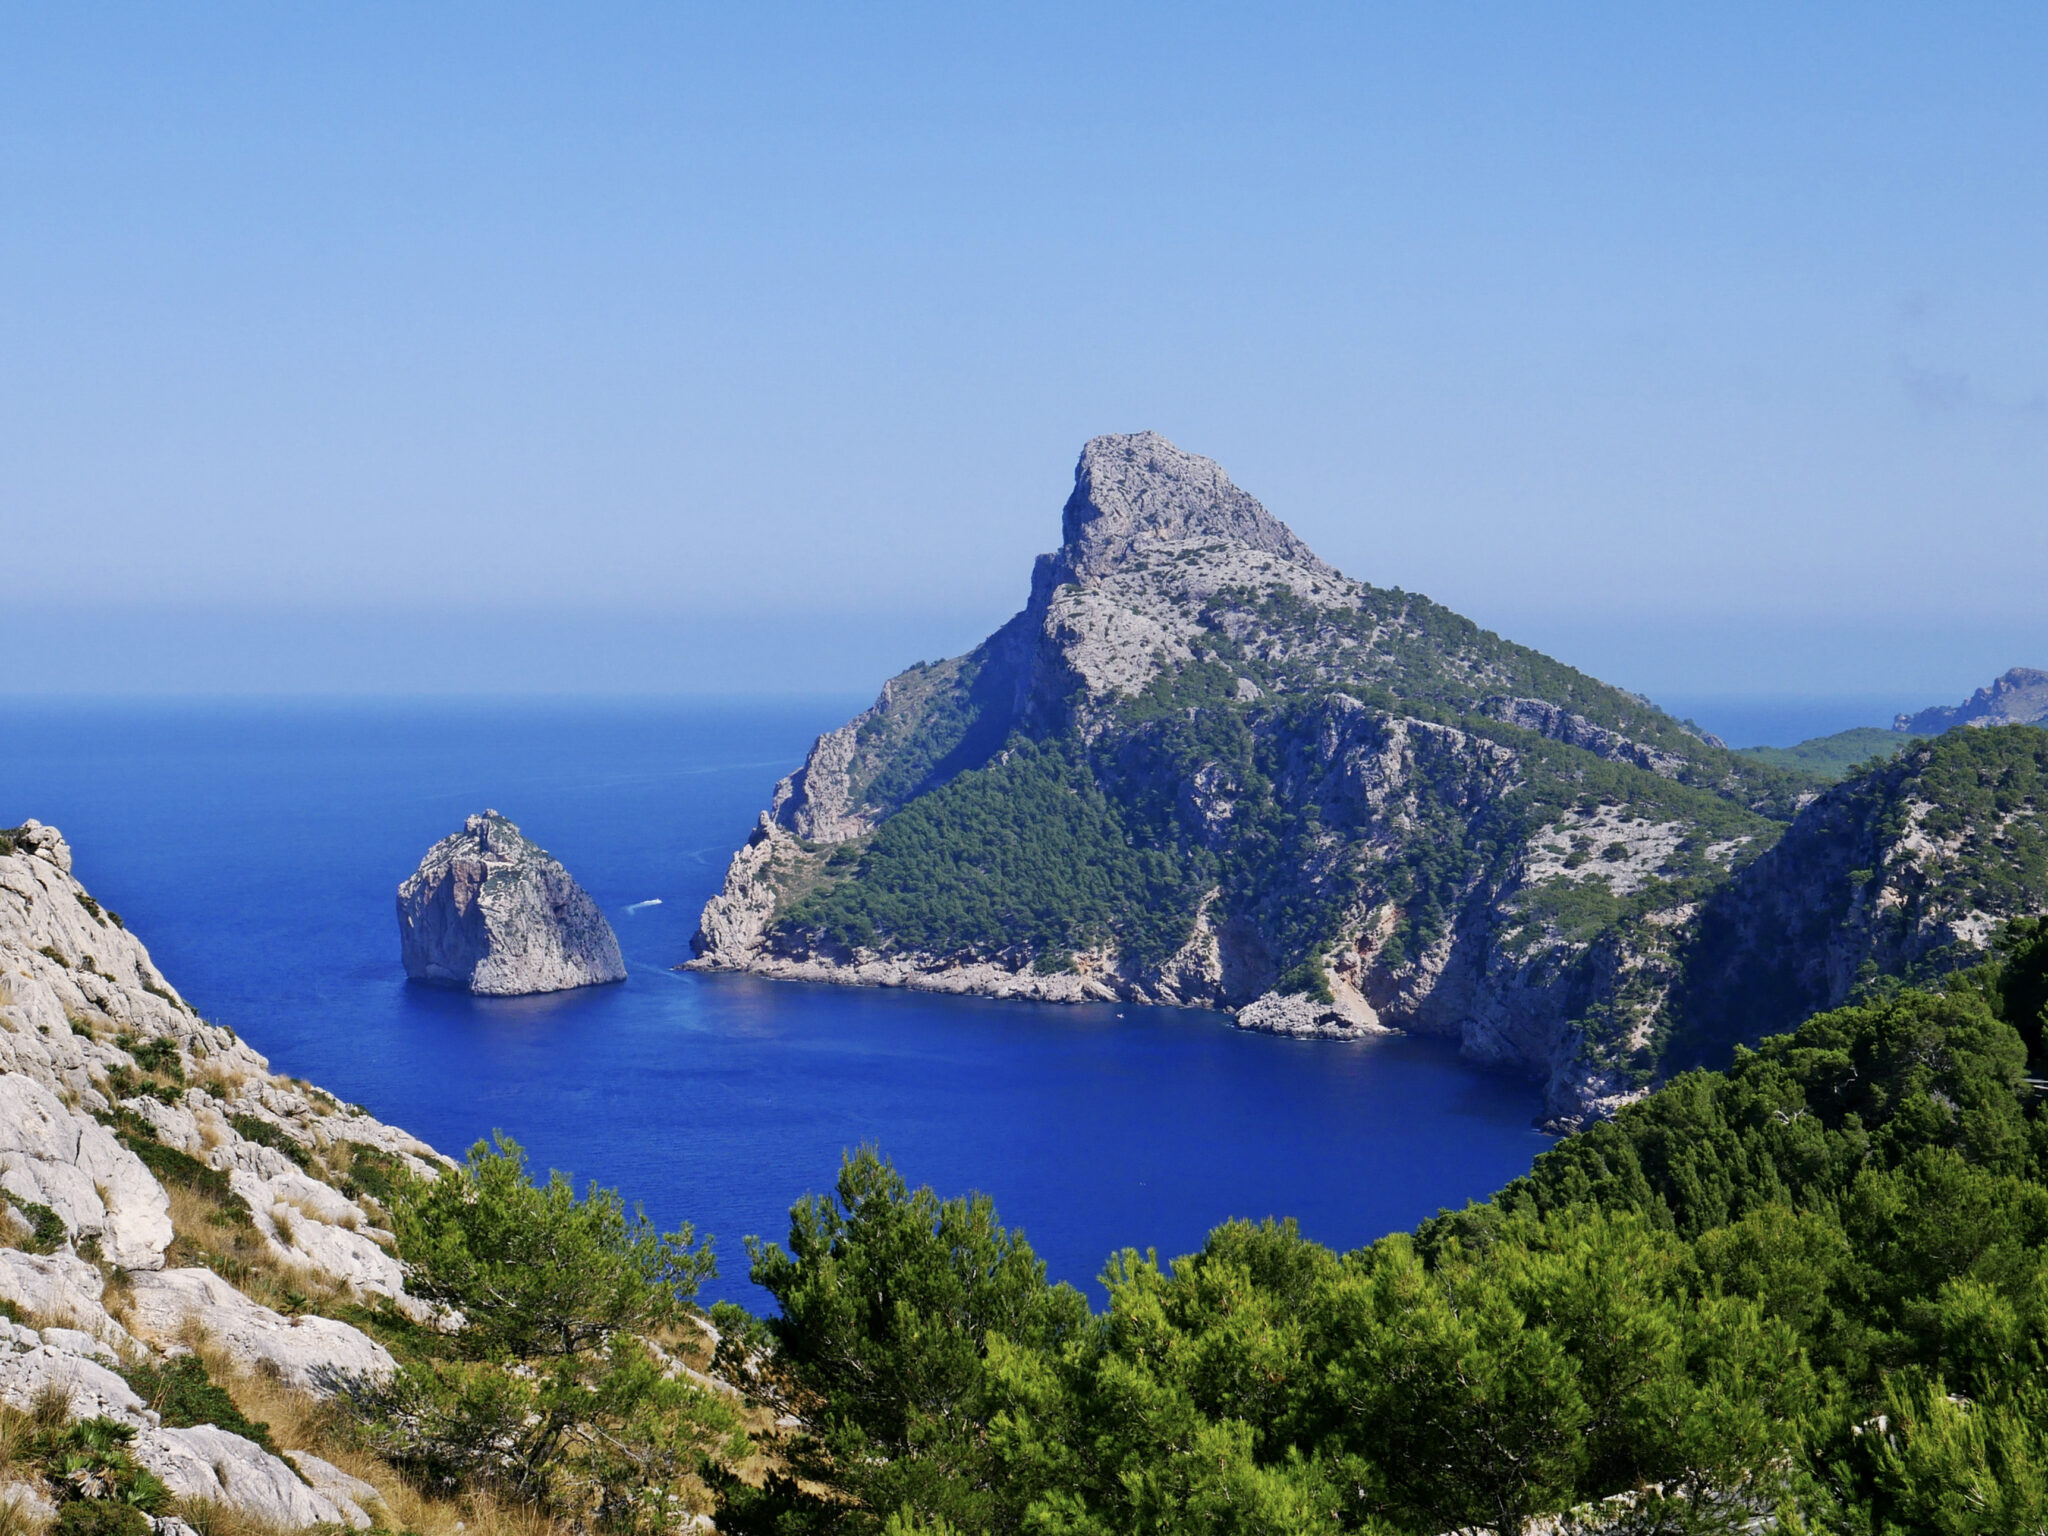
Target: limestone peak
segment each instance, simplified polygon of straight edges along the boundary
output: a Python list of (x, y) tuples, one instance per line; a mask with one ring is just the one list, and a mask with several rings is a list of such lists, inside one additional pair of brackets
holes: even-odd
[(1074, 489), (1063, 510), (1064, 563), (1075, 576), (1098, 575), (1143, 542), (1214, 538), (1270, 553), (1320, 573), (1334, 574), (1308, 546), (1250, 495), (1235, 485), (1217, 462), (1182, 450), (1154, 431), (1093, 437), (1083, 448), (1076, 468)]

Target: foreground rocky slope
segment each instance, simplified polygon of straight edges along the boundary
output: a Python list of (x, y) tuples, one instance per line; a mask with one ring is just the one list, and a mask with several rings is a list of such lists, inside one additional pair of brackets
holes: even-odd
[(1749, 761), (1637, 698), (1488, 633), (1424, 598), (1351, 580), (1331, 568), (1212, 463), (1140, 433), (1094, 440), (1083, 450), (1058, 552), (1039, 558), (1027, 607), (973, 653), (893, 678), (871, 710), (819, 741), (801, 770), (783, 782), (702, 919), (694, 965), (792, 977), (1060, 999), (1122, 998), (1231, 1008), (1243, 1025), (1340, 1035), (1393, 1027), (1457, 1035), (1471, 1056), (1546, 1073), (1552, 1113), (1569, 1120), (1635, 1091), (1651, 1060), (1675, 940), (1703, 897), (1772, 844), (1812, 781)]
[[(387, 1304), (417, 1315), (374, 1192), (401, 1169), (428, 1175), (446, 1161), (416, 1139), (304, 1083), (280, 1077), (231, 1031), (200, 1019), (156, 968), (142, 945), (72, 877), (70, 848), (56, 830), (32, 821), (0, 833), (0, 1315), (0, 1404), (43, 1413), (54, 1398), (74, 1421), (102, 1417), (134, 1431), (125, 1451), (180, 1498), (227, 1506), (270, 1526), (369, 1525), (370, 1486), (305, 1453), (278, 1455), (243, 1435), (212, 1425), (168, 1426), (132, 1385), (140, 1368), (158, 1368), (196, 1342), (237, 1369), (256, 1370), (316, 1397), (344, 1378), (388, 1375), (392, 1357), (364, 1332), (318, 1312)], [(10, 1498), (35, 1508), (49, 1490), (18, 1484)]]
[(411, 980), (464, 988), (478, 995), (512, 996), (551, 992), (624, 980), (626, 972), (616, 936), (596, 903), (553, 857), (524, 837), (517, 826), (494, 810), (467, 817), (464, 828), (435, 844), (396, 893), (402, 962)]

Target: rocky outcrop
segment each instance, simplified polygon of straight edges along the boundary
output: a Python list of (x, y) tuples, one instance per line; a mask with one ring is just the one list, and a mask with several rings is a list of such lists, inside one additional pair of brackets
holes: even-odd
[(73, 1112), (49, 1089), (25, 1075), (0, 1076), (0, 1188), (15, 1205), (15, 1221), (21, 1221), (24, 1206), (41, 1206), (55, 1213), (69, 1242), (94, 1250), (122, 1269), (158, 1268), (173, 1235), (167, 1196), (139, 1158), (90, 1117)]
[(1629, 763), (1673, 779), (1687, 767), (1687, 759), (1681, 754), (1652, 747), (1632, 740), (1619, 731), (1607, 729), (1556, 705), (1539, 700), (1510, 698), (1487, 700), (1483, 712), (1506, 723), (1537, 732), (1547, 738), (1583, 748), (1608, 761)]
[[(50, 1391), (62, 1391), (74, 1418), (105, 1416), (137, 1430), (128, 1450), (177, 1495), (223, 1503), (267, 1526), (370, 1525), (357, 1482), (323, 1463), (299, 1470), (253, 1442), (212, 1426), (166, 1427), (123, 1378), (122, 1371), (200, 1342), (236, 1368), (264, 1372), (317, 1396), (342, 1378), (388, 1374), (390, 1354), (352, 1325), (318, 1315), (282, 1316), (203, 1267), (165, 1267), (177, 1208), (143, 1154), (188, 1159), (244, 1210), (276, 1276), (346, 1306), (388, 1301), (421, 1317), (427, 1310), (406, 1295), (380, 1207), (337, 1188), (333, 1171), (369, 1158), (425, 1176), (447, 1164), (426, 1144), (306, 1085), (271, 1073), (267, 1061), (228, 1030), (202, 1020), (159, 973), (141, 944), (73, 878), (71, 850), (57, 830), (32, 822), (0, 833), (0, 1300), (19, 1322), (0, 1318), (0, 1401), (25, 1410)], [(31, 1504), (47, 1495), (24, 1484)]]
[(1357, 1039), (1392, 1033), (1369, 1008), (1358, 1011), (1343, 1008), (1336, 999), (1326, 1003), (1305, 994), (1268, 992), (1236, 1012), (1233, 1022), (1240, 1029), (1303, 1038), (1332, 1039)]
[[(1025, 608), (973, 652), (892, 678), (870, 710), (820, 739), (799, 771), (784, 779), (700, 920), (691, 966), (786, 978), (1076, 1002), (1112, 999), (1218, 1007), (1244, 1028), (1340, 1039), (1388, 1027), (1451, 1036), (1475, 1062), (1526, 1070), (1544, 1082), (1548, 1123), (1573, 1126), (1642, 1094), (1660, 1071), (1716, 895), (1773, 844), (1820, 783), (1740, 755), (1640, 698), (1512, 644), (1416, 595), (1352, 580), (1332, 569), (1212, 462), (1146, 433), (1094, 439), (1081, 453), (1057, 551), (1038, 558)], [(1122, 907), (1087, 903), (1085, 872), (1119, 871)], [(1875, 946), (1856, 960), (1908, 964), (1910, 947)], [(1965, 915), (1945, 929), (1958, 942), (1987, 925)], [(1065, 805), (1092, 795), (1100, 809), (1062, 822)], [(1953, 850), (1933, 852), (1928, 880), (1942, 879)], [(1076, 915), (1063, 927), (1043, 915), (1065, 903)], [(1029, 784), (1017, 764), (1055, 763)]]
[[(1112, 998), (1220, 1007), (1247, 1028), (1339, 1037), (1398, 1027), (1454, 1034), (1476, 1060), (1523, 1065), (1549, 1082), (1552, 1114), (1569, 1119), (1614, 1096), (1615, 1066), (1640, 1089), (1655, 1045), (1634, 1010), (1608, 1006), (1633, 958), (1600, 959), (1600, 931), (1671, 883), (1667, 908), (1686, 905), (1674, 876), (1720, 879), (1775, 831), (1753, 816), (1734, 838), (1700, 838), (1689, 815), (1657, 811), (1670, 783), (1765, 799), (1727, 752), (1644, 701), (1489, 635), (1421, 598), (1344, 578), (1211, 462), (1145, 433), (1093, 439), (1080, 456), (1057, 551), (1038, 559), (1025, 609), (973, 653), (892, 678), (872, 708), (818, 742), (801, 770), (784, 780), (700, 921), (693, 966), (791, 978), (1073, 1001)], [(804, 895), (862, 868), (830, 850), (865, 844), (898, 810), (996, 758), (1017, 737), (1069, 744), (1114, 806), (1184, 866), (1254, 857), (1263, 865), (1255, 885), (1186, 885), (1186, 938), (1169, 954), (1139, 955), (1112, 934), (1079, 935), (1053, 955), (994, 931), (960, 954), (888, 938), (852, 943), (801, 923)], [(1574, 753), (1641, 777), (1614, 803), (1579, 804)], [(1559, 744), (1563, 761), (1528, 751), (1523, 732)]]
[(368, 1513), (352, 1500), (319, 1491), (288, 1464), (247, 1439), (211, 1425), (172, 1429), (145, 1427), (130, 1446), (135, 1459), (164, 1482), (175, 1496), (230, 1506), (272, 1527), (292, 1529), (318, 1525), (342, 1525), (365, 1530), (373, 1523)]
[(1939, 734), (1958, 725), (2048, 724), (2048, 671), (2017, 666), (1974, 694), (1961, 705), (1932, 707), (1913, 714), (1897, 714), (1892, 729), (1923, 735)]
[(130, 1340), (126, 1329), (104, 1307), (105, 1278), (100, 1269), (69, 1251), (40, 1255), (0, 1247), (0, 1298), (23, 1316), (40, 1319), (55, 1326), (72, 1328), (119, 1350), (127, 1347)]
[(132, 1275), (128, 1280), (127, 1327), (137, 1337), (164, 1348), (202, 1337), (240, 1371), (262, 1370), (313, 1396), (328, 1396), (339, 1383), (353, 1378), (387, 1378), (396, 1368), (387, 1350), (356, 1328), (336, 1320), (310, 1315), (288, 1318), (253, 1301), (211, 1271), (203, 1268), (184, 1268)]
[(463, 829), (436, 844), (398, 890), (397, 908), (404, 968), (411, 980), (464, 988), (479, 995), (510, 996), (552, 992), (624, 980), (626, 971), (616, 937), (597, 905), (556, 860), (524, 837), (513, 823), (492, 810), (468, 818)]

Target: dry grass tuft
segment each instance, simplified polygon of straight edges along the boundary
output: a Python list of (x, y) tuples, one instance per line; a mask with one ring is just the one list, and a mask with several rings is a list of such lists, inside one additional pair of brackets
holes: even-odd
[(259, 1519), (236, 1507), (206, 1499), (182, 1498), (173, 1501), (169, 1513), (183, 1520), (202, 1536), (284, 1536), (293, 1528), (277, 1526)]
[(251, 1078), (251, 1074), (216, 1060), (209, 1060), (195, 1068), (193, 1081), (215, 1098), (227, 1102), (235, 1100)]
[(28, 1421), (36, 1432), (48, 1433), (61, 1429), (70, 1419), (70, 1403), (71, 1391), (68, 1385), (50, 1381), (41, 1386), (32, 1399), (27, 1412)]
[(40, 1536), (48, 1528), (34, 1513), (26, 1501), (10, 1497), (0, 1497), (0, 1536)]
[(5, 1476), (26, 1454), (33, 1427), (28, 1415), (4, 1403), (0, 1403), (0, 1476)]
[(345, 1290), (317, 1273), (280, 1260), (259, 1230), (232, 1218), (217, 1202), (185, 1185), (167, 1184), (175, 1237), (165, 1260), (171, 1267), (197, 1266), (209, 1268), (252, 1299), (281, 1312), (329, 1310), (350, 1300)]

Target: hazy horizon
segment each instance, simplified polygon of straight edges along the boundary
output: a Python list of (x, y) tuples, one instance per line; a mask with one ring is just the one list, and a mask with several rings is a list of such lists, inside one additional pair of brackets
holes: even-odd
[(1348, 575), (1428, 594), (1502, 634), (1656, 699), (1844, 697), (1952, 703), (2009, 667), (2048, 661), (2048, 13), (1589, 9), (1568, 16), (1413, 8), (693, 11), (629, 5), (593, 12), (365, 5), (345, 12), (8, 11), (0, 21), (0, 282), (0, 523), (13, 573), (3, 635), (16, 694), (868, 692), (909, 661), (960, 652), (1018, 608), (1087, 436), (1149, 427), (1213, 459)]

